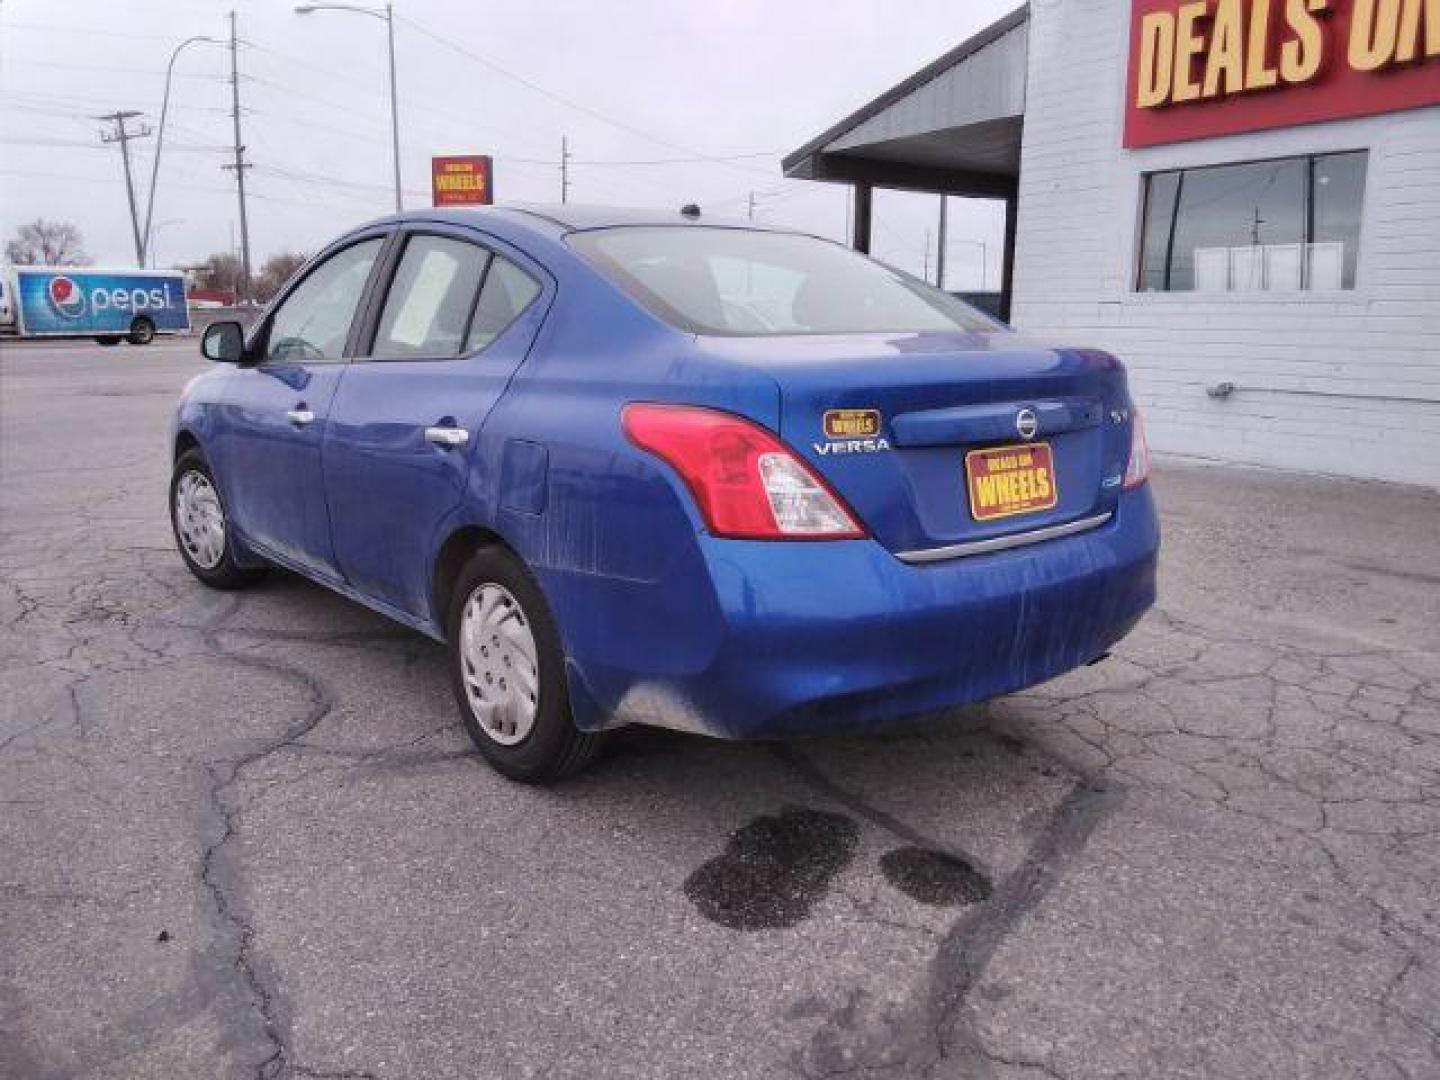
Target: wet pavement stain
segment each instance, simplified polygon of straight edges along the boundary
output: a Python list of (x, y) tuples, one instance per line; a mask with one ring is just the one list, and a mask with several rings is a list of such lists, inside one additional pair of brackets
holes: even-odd
[(732, 833), (724, 853), (698, 867), (685, 882), (684, 891), (704, 917), (734, 930), (753, 930), (791, 927), (806, 918), (839, 872), (852, 860), (860, 831), (854, 821), (843, 815), (787, 806), (776, 816), (761, 816)]
[(887, 851), (880, 861), (881, 869), (890, 883), (918, 902), (938, 906), (955, 906), (975, 903), (989, 897), (992, 887), (987, 878), (967, 862), (957, 857), (936, 850), (911, 846), (907, 846)]

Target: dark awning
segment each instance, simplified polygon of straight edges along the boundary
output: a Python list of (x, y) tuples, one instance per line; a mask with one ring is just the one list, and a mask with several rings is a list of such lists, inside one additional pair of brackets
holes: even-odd
[(976, 197), (1013, 195), (1018, 177), (1024, 108), (1028, 36), (1028, 6), (1022, 6), (882, 95), (785, 158), (782, 167), (786, 177), (862, 184)]

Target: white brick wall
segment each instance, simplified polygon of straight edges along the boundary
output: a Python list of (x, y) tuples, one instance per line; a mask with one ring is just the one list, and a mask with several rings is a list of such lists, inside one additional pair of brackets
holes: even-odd
[[(1050, 340), (1108, 348), (1126, 361), (1154, 449), (1227, 460), (1440, 486), (1440, 106), (1370, 118), (1127, 151), (1121, 146), (1130, 0), (1031, 0), (1030, 52), (1018, 219), (1014, 321), (1022, 331)], [(1143, 172), (1355, 148), (1369, 151), (1356, 290), (1343, 292), (1244, 294), (1141, 294), (1134, 291)], [(1242, 389), (1225, 401), (1208, 398), (1205, 385), (1230, 380)], [(1419, 403), (1374, 398), (1423, 398)]]

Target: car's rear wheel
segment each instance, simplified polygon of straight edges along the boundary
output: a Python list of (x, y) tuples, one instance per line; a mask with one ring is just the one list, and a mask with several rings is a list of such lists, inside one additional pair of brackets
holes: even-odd
[(177, 547), (187, 567), (195, 577), (212, 588), (227, 590), (242, 587), (254, 580), (259, 571), (239, 566), (234, 559), (234, 542), (225, 509), (210, 469), (199, 449), (193, 447), (180, 455), (175, 464), (170, 489), (170, 513)]
[(478, 550), (463, 567), (451, 596), (447, 622), (453, 690), (467, 731), (486, 760), (505, 776), (527, 783), (546, 783), (580, 770), (592, 759), (600, 743), (600, 734), (579, 732), (574, 725), (568, 699), (563, 652), (555, 623), (539, 586), (521, 561), (500, 547), (490, 546)]
[(127, 339), (132, 345), (149, 345), (155, 337), (155, 325), (149, 318), (141, 316), (133, 319)]

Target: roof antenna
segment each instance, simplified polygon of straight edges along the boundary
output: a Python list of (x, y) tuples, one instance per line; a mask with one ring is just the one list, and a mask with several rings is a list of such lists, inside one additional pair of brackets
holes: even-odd
[(692, 203), (688, 203), (680, 208), (681, 215), (690, 219), (698, 219), (701, 215), (701, 210), (698, 204)]

